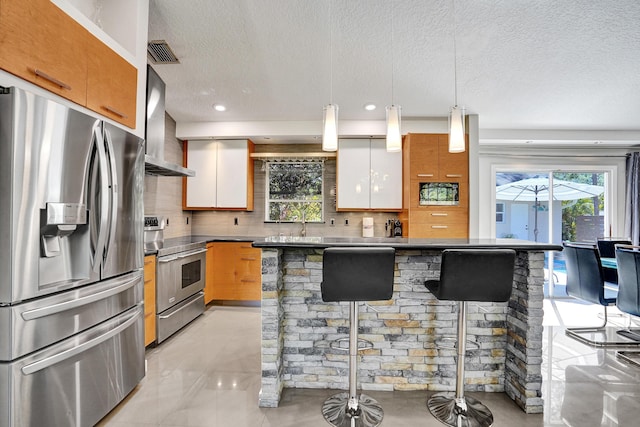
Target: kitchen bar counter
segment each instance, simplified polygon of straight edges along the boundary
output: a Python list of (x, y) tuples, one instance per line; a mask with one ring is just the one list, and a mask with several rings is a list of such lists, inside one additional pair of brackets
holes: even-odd
[(262, 238), (254, 238), (253, 247), (270, 248), (323, 248), (341, 246), (382, 246), (393, 247), (397, 249), (432, 249), (436, 250), (468, 248), (510, 248), (516, 250), (533, 250), (537, 251), (554, 250), (563, 250), (561, 245), (534, 242), (525, 240), (511, 239), (442, 239), (408, 238), (396, 237), (392, 238), (382, 237), (365, 238), (353, 237), (320, 237), (310, 236), (306, 237), (290, 236), (270, 236)]
[(347, 353), (329, 348), (329, 343), (348, 334), (348, 304), (323, 303), (320, 292), (323, 248), (334, 246), (389, 246), (397, 248), (393, 300), (360, 305), (360, 337), (373, 342), (374, 348), (363, 351), (359, 365), (359, 383), (363, 390), (406, 390), (453, 391), (455, 387), (455, 348), (444, 348), (449, 342), (444, 337), (455, 336), (457, 324), (457, 303), (436, 300), (424, 286), (424, 281), (439, 277), (441, 250), (448, 248), (511, 248), (517, 251), (513, 293), (509, 303), (469, 303), (468, 308), (468, 337), (479, 345), (477, 349), (468, 348), (465, 391), (505, 392), (527, 413), (542, 413), (541, 384), (544, 250), (561, 250), (562, 246), (509, 239), (437, 239), (303, 237), (275, 236), (256, 240), (253, 245), (262, 249), (262, 385), (258, 404), (263, 407), (278, 407), (283, 388), (347, 388)]

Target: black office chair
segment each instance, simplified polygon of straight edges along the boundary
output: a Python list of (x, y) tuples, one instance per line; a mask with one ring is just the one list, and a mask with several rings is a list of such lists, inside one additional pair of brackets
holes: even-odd
[[(596, 243), (598, 248), (599, 254), (601, 258), (615, 258), (615, 245), (620, 244), (630, 245), (631, 241), (627, 238), (622, 238), (612, 237), (610, 238), (598, 238)], [(609, 267), (603, 266), (604, 281), (611, 283), (618, 284), (618, 277), (617, 270)]]
[(569, 336), (591, 346), (602, 347), (609, 347), (631, 345), (632, 341), (617, 336), (613, 331), (608, 331), (608, 306), (615, 306), (618, 291), (613, 289), (618, 287), (605, 281), (600, 261), (599, 252), (595, 245), (583, 243), (563, 242), (563, 251), (567, 270), (566, 289), (568, 295), (594, 304), (598, 304), (604, 306), (604, 320), (602, 325), (593, 327), (586, 327), (566, 328), (565, 332)]
[(504, 249), (461, 249), (457, 250), (444, 250), (442, 255), (440, 279), (426, 281), (425, 285), (438, 300), (459, 301), (457, 348), (457, 371), (455, 393), (436, 393), (428, 399), (427, 406), (432, 415), (444, 424), (455, 427), (485, 427), (493, 425), (493, 416), (490, 410), (478, 400), (464, 395), (464, 363), (466, 348), (466, 301), (491, 302), (507, 302), (512, 293), (515, 259), (515, 251)]
[[(618, 269), (619, 287), (616, 305), (620, 311), (632, 316), (640, 317), (640, 247), (629, 245), (617, 245), (616, 256)], [(617, 356), (630, 363), (640, 366), (640, 352), (635, 352), (619, 351)], [(617, 333), (632, 340), (640, 342), (640, 328), (629, 328), (618, 330)]]
[(378, 247), (340, 247), (325, 249), (323, 255), (323, 280), (321, 284), (322, 299), (326, 302), (350, 302), (349, 361), (349, 392), (338, 393), (328, 398), (322, 406), (322, 412), (326, 421), (336, 427), (374, 427), (379, 425), (383, 418), (383, 410), (376, 400), (364, 394), (357, 395), (358, 307), (359, 301), (369, 301), (388, 300), (392, 298), (395, 258), (394, 248)]

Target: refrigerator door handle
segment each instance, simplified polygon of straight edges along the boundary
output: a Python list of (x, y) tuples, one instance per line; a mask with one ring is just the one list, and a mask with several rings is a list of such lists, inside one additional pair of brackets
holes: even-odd
[(93, 270), (97, 272), (101, 268), (107, 236), (106, 236), (108, 224), (108, 213), (107, 206), (109, 205), (108, 180), (107, 160), (101, 123), (97, 122), (93, 129), (93, 135), (98, 156), (101, 186), (100, 191), (100, 211), (99, 228), (93, 263)]
[(116, 286), (106, 290), (87, 296), (37, 309), (29, 310), (22, 313), (21, 316), (24, 320), (33, 320), (76, 308), (101, 300), (125, 291), (135, 286), (141, 279), (139, 275), (131, 279), (129, 275), (124, 280), (114, 283)]
[[(24, 366), (21, 370), (25, 375), (30, 375), (44, 369), (73, 357), (94, 347), (117, 335), (136, 321), (139, 314), (139, 309), (128, 314), (128, 318), (125, 322), (103, 334), (78, 345), (49, 357), (45, 358)], [(140, 302), (138, 306), (142, 305), (144, 303)]]
[(114, 149), (111, 135), (106, 128), (104, 132), (106, 151), (109, 166), (111, 187), (109, 193), (110, 202), (109, 209), (110, 220), (109, 221), (109, 234), (108, 239), (105, 245), (105, 249), (108, 255), (111, 243), (115, 241), (117, 214), (118, 216), (118, 185), (119, 187), (116, 165)]

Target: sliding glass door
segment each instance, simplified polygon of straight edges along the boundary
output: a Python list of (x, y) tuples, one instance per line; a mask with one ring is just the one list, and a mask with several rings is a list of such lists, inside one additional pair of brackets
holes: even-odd
[[(597, 238), (611, 235), (605, 224), (611, 224), (605, 204), (608, 199), (606, 192), (607, 171), (555, 171), (551, 170), (501, 171), (497, 170), (495, 177), (496, 222), (495, 227), (497, 238), (510, 238), (560, 244), (564, 241), (575, 241), (595, 243)], [(545, 295), (559, 297), (565, 296), (566, 274), (562, 253), (548, 252), (545, 258)]]

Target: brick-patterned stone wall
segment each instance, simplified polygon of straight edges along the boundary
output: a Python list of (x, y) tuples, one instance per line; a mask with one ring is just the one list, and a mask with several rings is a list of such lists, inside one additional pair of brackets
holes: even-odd
[[(364, 390), (455, 390), (456, 351), (453, 345), (457, 329), (458, 303), (437, 300), (424, 286), (424, 281), (439, 277), (441, 252), (426, 250), (397, 250), (393, 300), (360, 304), (359, 337), (373, 342), (373, 348), (361, 352), (358, 364), (358, 386)], [(277, 406), (271, 400), (283, 387), (348, 389), (348, 357), (346, 352), (330, 348), (331, 341), (348, 336), (349, 303), (323, 303), (320, 291), (322, 276), (322, 249), (299, 249), (291, 248), (272, 256), (273, 250), (263, 249), (263, 384), (260, 406)], [(532, 289), (542, 291), (542, 283), (530, 275), (529, 253), (523, 252), (518, 255), (513, 297), (509, 303), (467, 303), (467, 338), (477, 344), (467, 346), (465, 390), (499, 392), (506, 391), (526, 411), (536, 412), (542, 408), (539, 373), (542, 318), (537, 325), (530, 325), (528, 316), (541, 314), (542, 305), (528, 300)], [(542, 264), (538, 265), (541, 252), (532, 263), (542, 277)], [(272, 335), (278, 331), (282, 334), (279, 341)], [(510, 328), (509, 319), (513, 319), (515, 328)], [(273, 361), (273, 355), (281, 357), (281, 361)], [(274, 306), (282, 312), (273, 313)], [(534, 346), (533, 354), (529, 349), (530, 344)]]
[(282, 249), (262, 249), (262, 300), (261, 304), (262, 330), (261, 358), (262, 384), (259, 399), (259, 407), (277, 407), (283, 387), (282, 378), (283, 369), (282, 360), (283, 345), (284, 341), (283, 327), (285, 312), (282, 306), (283, 292), (283, 276)]

